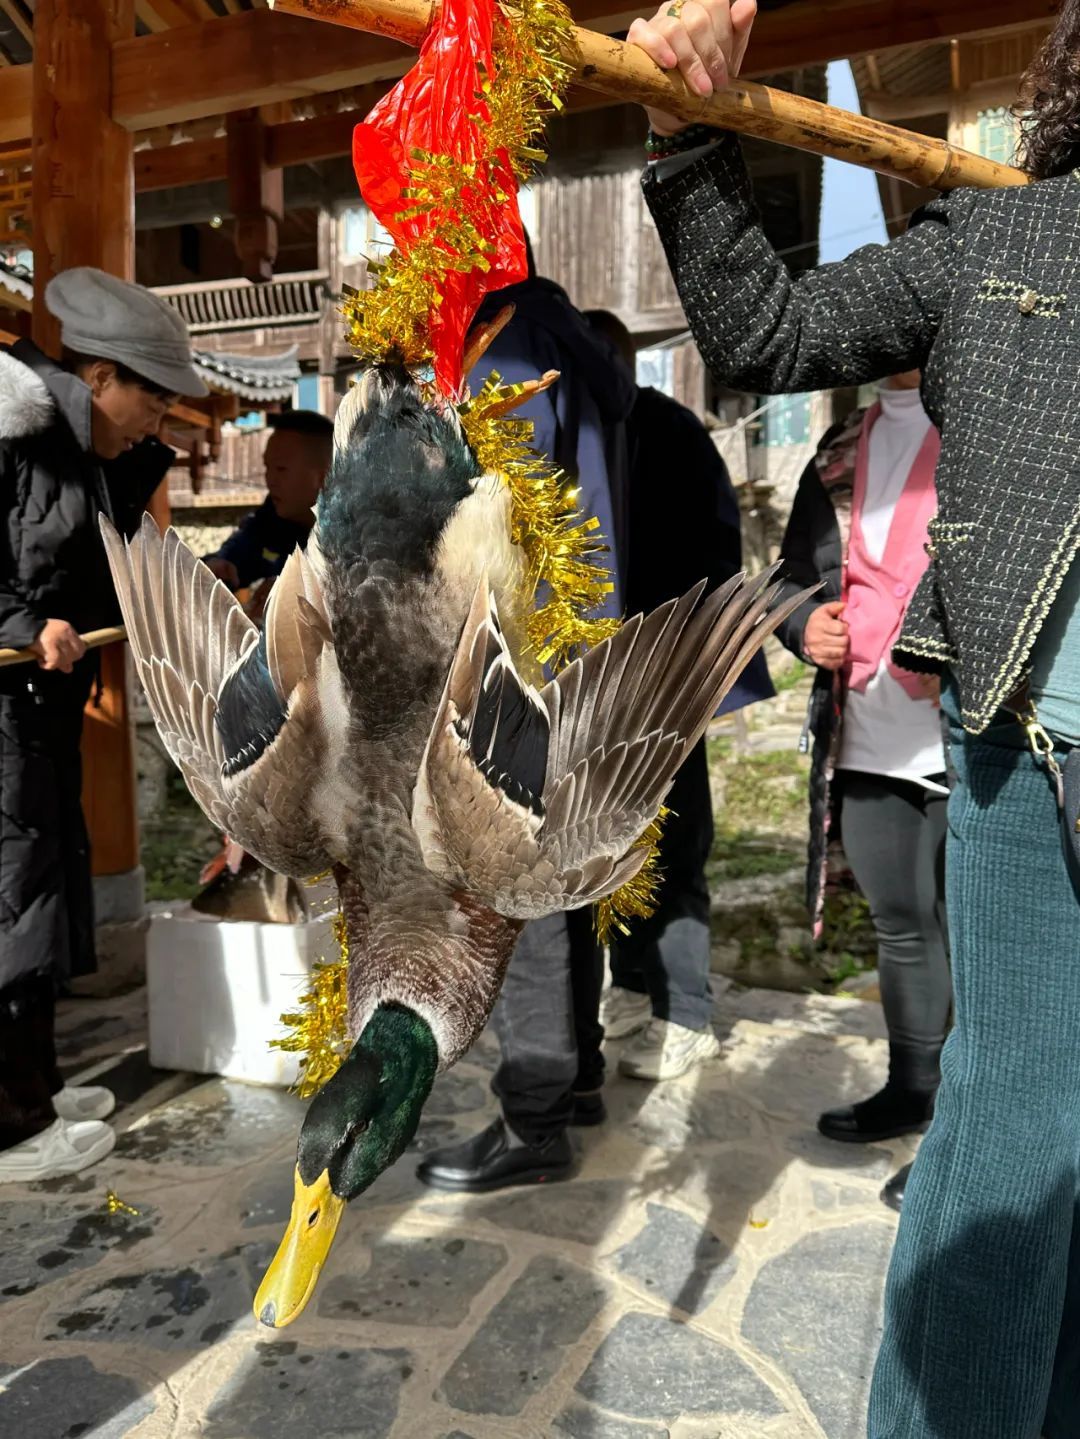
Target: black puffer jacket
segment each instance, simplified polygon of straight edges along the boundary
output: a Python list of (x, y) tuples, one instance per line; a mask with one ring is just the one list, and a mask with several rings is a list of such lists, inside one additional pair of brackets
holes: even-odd
[[(48, 618), (64, 619), (82, 632), (116, 623), (119, 613), (98, 527), (101, 513), (109, 514), (121, 532), (132, 534), (147, 501), (171, 462), (173, 452), (154, 440), (142, 443), (119, 461), (102, 466), (91, 449), (91, 395), (87, 387), (25, 342), (10, 350), (0, 349), (0, 646), (20, 648), (32, 643)], [(80, 741), (83, 713), (97, 663), (93, 651), (70, 674), (42, 672), (33, 662), (0, 667), (0, 1011), (19, 985), (48, 975), (55, 982), (94, 969), (94, 938), (89, 853), (81, 807)]]
[(64, 619), (83, 632), (119, 622), (119, 612), (98, 527), (99, 514), (106, 513), (123, 533), (133, 533), (145, 505), (171, 465), (174, 452), (155, 440), (146, 441), (118, 460), (102, 464), (91, 449), (91, 393), (85, 384), (42, 354), (35, 346), (23, 340), (11, 349), (0, 348), (0, 647), (23, 648), (34, 640), (48, 617)]

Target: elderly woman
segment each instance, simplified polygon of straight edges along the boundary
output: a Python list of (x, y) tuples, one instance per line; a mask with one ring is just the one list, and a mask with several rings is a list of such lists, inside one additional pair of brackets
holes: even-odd
[[(1080, 79), (1080, 0), (1064, 0), (1056, 27), (1029, 75), (1023, 163), (1037, 184), (994, 191), (961, 190), (926, 207), (905, 236), (792, 279), (763, 234), (737, 140), (652, 111), (645, 190), (699, 347), (720, 380), (750, 392), (779, 393), (858, 384), (919, 366), (924, 404), (941, 434), (937, 516), (930, 523), (931, 565), (911, 598), (893, 659), (905, 669), (940, 672), (958, 779), (950, 799), (947, 885), (955, 990), (955, 1027), (945, 1047), (936, 1113), (907, 1190), (886, 1296), (886, 1325), (870, 1405), (870, 1439), (1072, 1439), (1080, 1430), (1080, 900), (1070, 872), (1077, 814), (1070, 767), (1059, 806), (1057, 775), (1080, 740), (1080, 378)], [(636, 21), (629, 37), (704, 97), (738, 71), (749, 40), (754, 0), (671, 0), (651, 22)]]
[(155, 436), (173, 399), (207, 392), (192, 366), (187, 330), (180, 316), (149, 291), (91, 269), (72, 269), (53, 279), (46, 292), (46, 305), (61, 322), (64, 357), (56, 364), (26, 340), (0, 353), (0, 646), (33, 649), (39, 661), (0, 670), (0, 1182), (39, 1180), (84, 1169), (110, 1152), (115, 1136), (105, 1121), (114, 1097), (102, 1087), (65, 1087), (57, 1069), (53, 1035), (53, 1006), (57, 984), (95, 967), (88, 840), (81, 810), (80, 742), (83, 712), (96, 674), (94, 655), (87, 655), (79, 633), (117, 623), (119, 614), (98, 525), (101, 513), (130, 533), (174, 456)]

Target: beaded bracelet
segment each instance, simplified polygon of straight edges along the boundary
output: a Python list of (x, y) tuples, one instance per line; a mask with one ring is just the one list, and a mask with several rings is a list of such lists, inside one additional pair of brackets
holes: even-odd
[(663, 136), (650, 131), (645, 143), (646, 154), (650, 160), (658, 160), (701, 147), (718, 139), (721, 132), (711, 126), (704, 124), (694, 124), (670, 136)]

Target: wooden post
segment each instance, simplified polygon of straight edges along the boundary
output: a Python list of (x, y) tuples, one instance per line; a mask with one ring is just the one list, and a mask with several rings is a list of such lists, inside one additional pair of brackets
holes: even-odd
[[(55, 356), (59, 353), (59, 327), (44, 305), (45, 287), (54, 275), (75, 265), (93, 265), (126, 279), (134, 278), (134, 202), (132, 136), (111, 119), (112, 47), (135, 33), (133, 0), (38, 0), (34, 17), (32, 226), (35, 273), (33, 335), (40, 348)], [(102, 702), (88, 707), (83, 746), (85, 772), (83, 801), (91, 838), (93, 874), (109, 878), (98, 918), (136, 917), (127, 911), (141, 907), (133, 729), (125, 646), (112, 644), (101, 652)]]
[(227, 161), (230, 202), (234, 217), (234, 243), (244, 277), (256, 283), (272, 279), (278, 251), (278, 227), (284, 212), (283, 170), (268, 167), (266, 159), (266, 126), (257, 108), (229, 114), (226, 122)]
[(34, 259), (34, 338), (46, 352), (57, 354), (60, 332), (43, 304), (46, 284), (58, 271), (79, 265), (95, 265), (125, 279), (134, 279), (134, 195), (131, 134), (111, 120), (112, 45), (134, 33), (134, 0), (43, 0), (35, 9), (32, 166), (33, 178), (32, 219)]

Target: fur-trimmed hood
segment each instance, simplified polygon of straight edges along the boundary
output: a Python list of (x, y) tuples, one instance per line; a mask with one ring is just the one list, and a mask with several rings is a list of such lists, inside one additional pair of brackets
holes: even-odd
[(0, 348), (0, 440), (15, 440), (28, 438), (47, 429), (55, 414), (55, 402), (43, 378), (35, 370), (14, 355), (10, 349)]
[(90, 388), (75, 374), (53, 361), (28, 340), (21, 340), (9, 349), (0, 347), (0, 532), (4, 537), (4, 562), (0, 569), (0, 647), (21, 648), (31, 643), (47, 616), (65, 619), (82, 632), (115, 624), (118, 610), (98, 524), (104, 513), (125, 536), (135, 533), (148, 500), (175, 459), (172, 449), (152, 437), (113, 460), (99, 460), (92, 447), (93, 399)]

